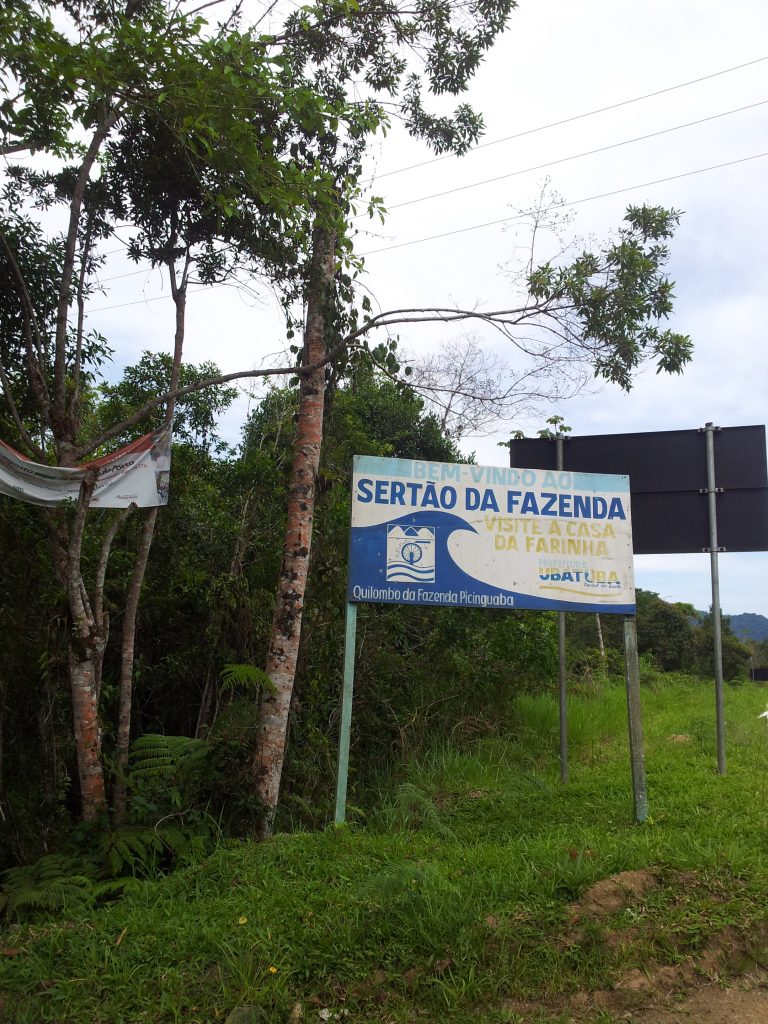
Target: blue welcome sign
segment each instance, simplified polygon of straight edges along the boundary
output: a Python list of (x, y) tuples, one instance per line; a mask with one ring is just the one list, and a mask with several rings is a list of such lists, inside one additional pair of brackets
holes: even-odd
[(635, 614), (629, 477), (624, 476), (427, 462), (359, 456), (354, 459), (348, 594), (348, 601), (495, 608), (518, 608)]

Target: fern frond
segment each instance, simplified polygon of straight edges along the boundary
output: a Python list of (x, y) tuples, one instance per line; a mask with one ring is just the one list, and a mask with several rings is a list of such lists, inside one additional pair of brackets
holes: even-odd
[(454, 834), (451, 828), (443, 821), (437, 808), (429, 796), (412, 783), (404, 782), (397, 788), (389, 804), (384, 811), (384, 817), (389, 819), (389, 827), (408, 829), (418, 829), (434, 833), (450, 839)]
[(222, 693), (239, 689), (252, 693), (258, 690), (272, 694), (276, 692), (274, 684), (264, 670), (249, 664), (226, 664), (221, 673), (221, 689)]
[[(95, 903), (94, 879), (85, 874), (72, 872), (73, 863), (81, 869), (89, 865), (64, 857), (52, 855), (43, 858), (35, 864), (12, 869), (4, 873), (2, 887), (0, 891), (0, 912), (9, 918), (26, 909), (37, 909), (70, 911), (88, 908)], [(62, 874), (62, 868), (69, 869)]]
[(129, 764), (131, 776), (136, 781), (143, 779), (169, 777), (184, 763), (200, 757), (207, 753), (208, 745), (204, 740), (182, 736), (155, 734), (144, 734), (131, 745)]
[(189, 844), (189, 835), (177, 824), (170, 823), (162, 826), (155, 830), (155, 834), (165, 847), (176, 855), (184, 851)]
[(94, 895), (97, 900), (105, 899), (110, 897), (122, 895), (128, 890), (138, 884), (133, 877), (120, 877), (101, 881), (95, 884), (93, 888)]
[(153, 871), (158, 856), (164, 852), (166, 847), (160, 835), (151, 828), (130, 826), (103, 834), (100, 841), (100, 853), (111, 874), (116, 876), (127, 873), (144, 874)]

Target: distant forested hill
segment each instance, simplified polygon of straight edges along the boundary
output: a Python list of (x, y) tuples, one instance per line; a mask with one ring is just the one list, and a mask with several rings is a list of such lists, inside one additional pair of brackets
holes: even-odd
[(731, 627), (736, 636), (743, 640), (763, 640), (768, 639), (768, 617), (755, 613), (744, 613), (729, 616)]

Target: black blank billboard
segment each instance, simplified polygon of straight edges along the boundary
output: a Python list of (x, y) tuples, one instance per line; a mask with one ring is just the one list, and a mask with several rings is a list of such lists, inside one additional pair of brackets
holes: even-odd
[[(706, 435), (698, 429), (624, 434), (563, 437), (563, 470), (629, 475), (632, 506), (633, 546), (635, 554), (699, 552), (709, 547), (708, 499), (705, 491), (707, 487)], [(717, 495), (718, 546), (730, 551), (768, 550), (768, 481), (765, 428), (761, 425), (723, 428), (714, 432), (715, 484), (724, 491)], [(554, 439), (518, 439), (510, 442), (510, 465), (519, 468), (556, 469), (556, 443)]]

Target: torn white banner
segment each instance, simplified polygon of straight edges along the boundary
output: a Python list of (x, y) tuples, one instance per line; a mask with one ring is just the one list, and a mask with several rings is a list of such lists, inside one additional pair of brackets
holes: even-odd
[(75, 468), (65, 468), (35, 463), (0, 441), (0, 494), (33, 504), (51, 507), (78, 499), (81, 484), (88, 470), (97, 470), (96, 483), (90, 506), (104, 508), (125, 508), (133, 504), (139, 507), (167, 505), (170, 465), (171, 426), (138, 438), (127, 446), (113, 453)]

